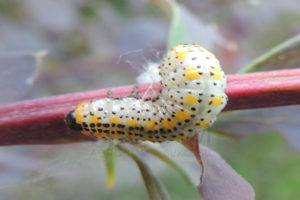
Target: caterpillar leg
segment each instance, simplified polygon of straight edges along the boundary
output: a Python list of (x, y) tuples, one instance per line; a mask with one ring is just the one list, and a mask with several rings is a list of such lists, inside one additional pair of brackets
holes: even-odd
[(151, 83), (144, 93), (142, 97), (140, 98), (143, 99), (153, 99), (154, 97), (158, 97), (160, 95), (161, 91), (162, 90), (159, 90), (155, 89), (154, 84), (155, 83)]
[(152, 84), (152, 82), (150, 85), (146, 90), (142, 97), (142, 99), (145, 99), (148, 95), (150, 92), (151, 91), (152, 92), (153, 91)]
[(107, 98), (114, 99), (112, 93), (111, 89), (110, 91), (109, 89), (107, 92)]
[(139, 96), (139, 86), (137, 85), (135, 85), (132, 92), (129, 96), (130, 97), (138, 98)]

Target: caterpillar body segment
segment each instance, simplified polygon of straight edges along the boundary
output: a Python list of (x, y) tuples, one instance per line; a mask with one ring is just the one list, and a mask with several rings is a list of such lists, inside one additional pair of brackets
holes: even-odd
[(127, 142), (145, 140), (143, 141), (160, 142), (174, 140), (182, 140), (192, 136), (211, 125), (216, 120), (216, 116), (224, 107), (227, 101), (227, 97), (224, 92), (226, 85), (226, 78), (224, 73), (220, 66), (219, 62), (214, 55), (198, 45), (178, 45), (170, 50), (164, 58), (158, 67), (163, 88), (160, 95), (154, 99), (143, 99), (138, 97), (136, 89), (129, 97), (116, 99), (112, 98), (99, 99), (79, 104), (75, 110), (70, 112), (66, 117), (66, 121), (69, 127), (73, 129), (79, 130), (84, 134), (106, 139), (116, 139)]

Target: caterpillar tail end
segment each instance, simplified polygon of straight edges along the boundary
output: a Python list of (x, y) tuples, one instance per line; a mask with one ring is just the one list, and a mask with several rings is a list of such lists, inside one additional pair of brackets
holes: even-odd
[(75, 110), (71, 111), (67, 114), (65, 118), (65, 123), (66, 121), (67, 126), (73, 130), (80, 131), (82, 130), (82, 126), (80, 124), (76, 123), (76, 117), (74, 111)]

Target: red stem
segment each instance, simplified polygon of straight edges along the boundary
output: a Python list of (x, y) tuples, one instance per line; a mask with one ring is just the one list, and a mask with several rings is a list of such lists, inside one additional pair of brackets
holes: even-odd
[[(0, 105), (0, 145), (33, 144), (52, 144), (93, 140), (95, 139), (72, 131), (65, 125), (64, 120), (65, 115), (76, 106), (80, 102), (98, 98), (105, 98), (108, 90), (111, 90), (115, 96), (120, 97), (128, 96), (133, 90), (133, 86), (125, 86), (109, 89), (105, 89), (61, 95)], [(228, 111), (233, 110), (292, 105), (300, 104), (300, 69), (294, 69), (292, 70), (283, 70), (268, 72), (263, 72), (241, 75), (228, 75), (228, 85), (226, 92), (230, 100), (224, 110)], [(140, 85), (139, 89), (141, 94), (146, 91), (148, 85)], [(160, 84), (155, 84), (154, 87), (157, 91), (161, 88)]]

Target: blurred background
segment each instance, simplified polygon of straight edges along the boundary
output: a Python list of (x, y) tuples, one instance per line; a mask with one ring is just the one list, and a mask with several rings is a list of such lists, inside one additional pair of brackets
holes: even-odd
[[(15, 0), (0, 0), (0, 54), (17, 56), (21, 54), (31, 55), (43, 51), (49, 52), (43, 58), (41, 64), (31, 61), (25, 66), (29, 73), (21, 73), (24, 63), (12, 58), (12, 64), (0, 69), (0, 84), (3, 88), (0, 96), (4, 96), (12, 91), (17, 91), (0, 101), (3, 103), (52, 95), (131, 84), (135, 83), (135, 79), (150, 62), (158, 62), (167, 48), (170, 26), (169, 18), (149, 0)], [(113, 191), (107, 190), (105, 170), (102, 158), (103, 143), (94, 144), (82, 144), (0, 147), (0, 199), (145, 199), (147, 194), (138, 170), (134, 163), (125, 156), (118, 156), (116, 187)], [(180, 5), (186, 29), (193, 38), (192, 42), (198, 43), (215, 53), (221, 62), (226, 73), (235, 73), (256, 57), (288, 38), (300, 33), (300, 9), (298, 0), (250, 0), (246, 1), (228, 0), (184, 0)], [(237, 142), (221, 139), (206, 135), (202, 142), (219, 152), (234, 169), (251, 183), (256, 192), (257, 199), (300, 199), (300, 154), (290, 149), (283, 136), (274, 131), (266, 134), (252, 135)], [(196, 189), (188, 187), (181, 178), (161, 162), (150, 156), (146, 155), (151, 168), (162, 178), (173, 199), (199, 199)], [(175, 160), (179, 160), (192, 175), (200, 173), (193, 157), (185, 150), (175, 145), (174, 150), (166, 150)]]

